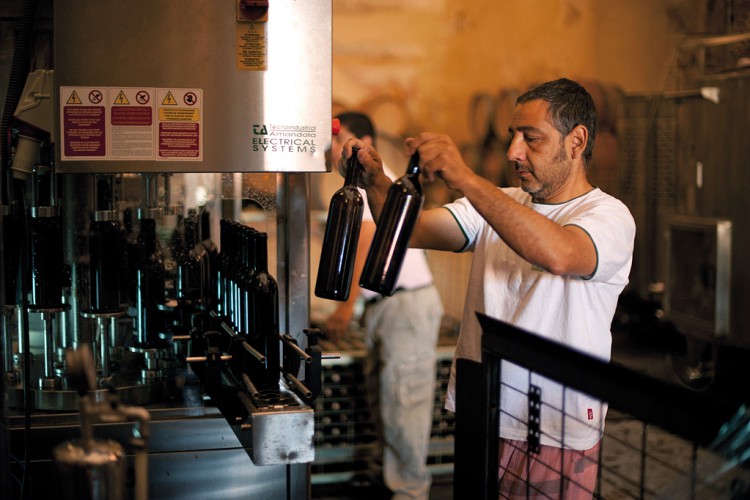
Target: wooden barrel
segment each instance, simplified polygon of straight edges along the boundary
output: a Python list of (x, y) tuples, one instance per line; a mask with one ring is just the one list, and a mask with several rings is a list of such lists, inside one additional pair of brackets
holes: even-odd
[(578, 82), (591, 94), (597, 109), (598, 127), (600, 131), (617, 134), (617, 123), (622, 113), (624, 98), (624, 92), (619, 86), (612, 84), (603, 82), (596, 80), (585, 79)]
[(464, 161), (473, 171), (480, 172), (482, 154), (481, 152), (482, 146), (474, 142), (462, 144), (458, 146)]
[(596, 138), (595, 145), (591, 160), (588, 167), (587, 176), (588, 180), (591, 184), (599, 187), (606, 192), (618, 196), (619, 187), (618, 166), (618, 141), (616, 136), (610, 131), (605, 129), (599, 132)]
[(468, 120), (469, 130), (472, 136), (473, 141), (480, 144), (493, 132), (494, 98), (491, 94), (484, 92), (478, 92), (470, 97), (468, 112)]
[(497, 94), (495, 98), (493, 120), (493, 129), (501, 144), (506, 145), (509, 143), (511, 138), (508, 130), (517, 99), (521, 93), (517, 88), (512, 87), (510, 88), (502, 88)]

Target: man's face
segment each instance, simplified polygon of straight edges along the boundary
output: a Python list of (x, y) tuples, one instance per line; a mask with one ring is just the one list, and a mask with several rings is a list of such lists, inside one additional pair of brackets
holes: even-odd
[(531, 195), (534, 200), (538, 202), (549, 200), (561, 191), (570, 177), (573, 165), (566, 150), (567, 143), (551, 122), (547, 102), (542, 100), (533, 100), (516, 106), (510, 126), (511, 142), (506, 156), (513, 164), (522, 189)]

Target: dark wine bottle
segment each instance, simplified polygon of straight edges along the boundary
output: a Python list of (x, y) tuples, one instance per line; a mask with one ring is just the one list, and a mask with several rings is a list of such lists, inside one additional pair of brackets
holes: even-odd
[(278, 294), (278, 285), (268, 269), (267, 232), (255, 232), (252, 239), (254, 243), (255, 272), (252, 276), (248, 285), (249, 293), (248, 298), (251, 327), (248, 336), (250, 345), (265, 356), (265, 363), (260, 370), (250, 367), (250, 377), (258, 389), (269, 394), (277, 393), (279, 389), (280, 367), (279, 309)]
[(219, 251), (217, 259), (217, 265), (213, 268), (215, 273), (216, 298), (216, 302), (215, 306), (219, 314), (223, 316), (226, 315), (227, 307), (225, 302), (226, 298), (225, 285), (227, 264), (229, 257), (228, 244), (227, 242), (229, 238), (228, 234), (227, 223), (225, 219), (220, 219), (219, 243)]
[(159, 334), (163, 328), (159, 306), (165, 302), (166, 295), (165, 284), (165, 269), (160, 246), (157, 239), (155, 218), (141, 218), (140, 223), (140, 231), (138, 237), (138, 242), (141, 252), (137, 270), (137, 293), (136, 297), (137, 307), (137, 342), (142, 346), (156, 345), (159, 340)]
[(257, 230), (248, 226), (242, 226), (240, 234), (241, 240), (243, 266), (238, 277), (239, 301), (238, 306), (240, 322), (237, 325), (238, 332), (246, 336), (251, 332), (252, 326), (251, 310), (250, 306), (251, 280), (257, 271), (256, 240)]
[(207, 253), (208, 257), (208, 267), (207, 271), (208, 287), (206, 297), (206, 309), (211, 310), (216, 308), (218, 303), (218, 276), (217, 271), (219, 256), (219, 252), (216, 243), (212, 240), (211, 219), (209, 211), (204, 208), (200, 212), (200, 241)]
[(89, 241), (90, 271), (90, 302), (91, 310), (96, 313), (110, 313), (118, 310), (121, 304), (120, 291), (120, 279), (122, 256), (122, 251), (119, 221), (116, 216), (116, 212), (112, 210), (99, 210), (94, 213), (94, 220), (90, 222)]
[(59, 212), (59, 207), (51, 206), (31, 207), (31, 217), (29, 223), (30, 242), (29, 247), (29, 260), (31, 276), (32, 305), (36, 308), (56, 308), (62, 305), (63, 279), (63, 239), (62, 218)]
[(335, 192), (331, 198), (319, 265), (315, 290), (316, 296), (323, 298), (341, 301), (347, 300), (349, 296), (364, 206), (363, 199), (357, 188), (357, 184), (362, 171), (362, 167), (357, 158), (358, 148), (353, 148), (351, 157), (348, 162), (345, 180), (343, 187)]
[(184, 232), (183, 237), (183, 249), (178, 253), (176, 282), (177, 298), (183, 302), (192, 304), (198, 307), (204, 307), (206, 303), (206, 296), (208, 285), (208, 255), (200, 240), (198, 228), (197, 214), (192, 209), (183, 221)]
[(416, 151), (408, 163), (405, 175), (396, 180), (390, 187), (379, 218), (375, 234), (365, 264), (359, 285), (388, 297), (393, 294), (413, 230), (423, 203), (422, 190), (419, 180), (419, 155)]

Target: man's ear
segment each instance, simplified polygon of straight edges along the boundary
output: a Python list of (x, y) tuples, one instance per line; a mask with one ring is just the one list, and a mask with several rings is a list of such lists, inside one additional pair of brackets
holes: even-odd
[(571, 148), (572, 158), (582, 158), (588, 142), (588, 131), (586, 127), (582, 125), (578, 125), (569, 133), (569, 137)]

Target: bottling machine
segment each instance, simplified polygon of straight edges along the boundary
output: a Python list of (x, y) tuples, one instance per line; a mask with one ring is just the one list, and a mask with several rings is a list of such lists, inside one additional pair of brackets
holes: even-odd
[[(60, 485), (72, 478), (88, 483), (67, 492), (98, 491), (102, 497), (215, 498), (306, 498), (310, 490), (310, 464), (314, 457), (312, 404), (321, 388), (320, 330), (309, 327), (309, 172), (326, 172), (325, 153), (331, 142), (331, 1), (300, 2), (293, 0), (98, 1), (56, 0), (53, 5), (54, 67), (35, 69), (25, 76), (8, 129), (7, 169), (3, 164), (3, 366), (10, 436), (10, 468), (18, 487), (36, 497), (62, 491)], [(115, 473), (69, 474), (70, 466), (84, 471), (91, 464), (74, 460), (70, 448), (87, 456), (99, 451), (92, 434), (125, 444)], [(130, 440), (130, 414), (150, 431)], [(148, 488), (131, 471), (143, 471), (144, 448), (148, 448)], [(82, 442), (59, 453), (54, 446)]]

